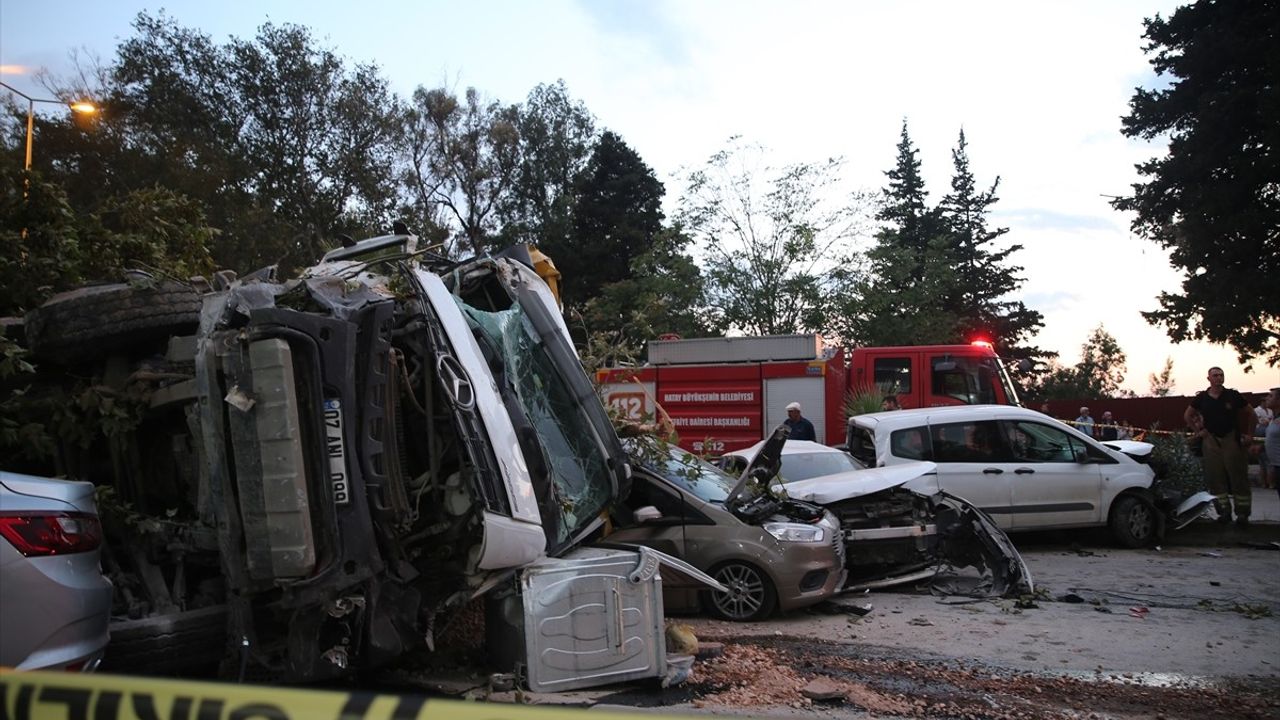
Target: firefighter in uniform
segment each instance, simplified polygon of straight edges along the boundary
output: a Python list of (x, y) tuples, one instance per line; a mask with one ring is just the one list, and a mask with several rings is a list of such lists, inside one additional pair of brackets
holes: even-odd
[(1255, 419), (1248, 404), (1240, 393), (1224, 386), (1225, 375), (1221, 368), (1213, 367), (1208, 372), (1209, 387), (1195, 396), (1183, 414), (1188, 426), (1194, 425), (1197, 413), (1205, 430), (1202, 450), (1204, 467), (1209, 490), (1214, 495), (1220, 523), (1230, 523), (1233, 504), (1237, 524), (1243, 527), (1248, 525), (1251, 508), (1251, 489), (1248, 482), (1246, 448), (1252, 437), (1248, 426)]

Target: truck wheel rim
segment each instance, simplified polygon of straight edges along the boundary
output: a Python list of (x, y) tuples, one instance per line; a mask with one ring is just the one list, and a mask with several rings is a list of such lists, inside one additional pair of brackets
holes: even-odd
[(727, 616), (735, 618), (744, 618), (750, 616), (761, 608), (764, 602), (765, 592), (764, 580), (756, 570), (748, 566), (737, 564), (722, 567), (715, 575), (715, 579), (730, 589), (728, 593), (713, 592), (713, 598), (717, 608)]

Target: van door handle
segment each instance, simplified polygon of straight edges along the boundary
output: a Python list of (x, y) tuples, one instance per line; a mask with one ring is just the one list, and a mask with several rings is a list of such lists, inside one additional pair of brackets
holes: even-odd
[(1022, 467), (1024, 468), (1019, 468), (1015, 470), (1015, 473), (1020, 475), (1029, 474), (1034, 474), (1034, 469)]
[(999, 468), (987, 468), (982, 471), (985, 474), (1002, 474), (1003, 470)]

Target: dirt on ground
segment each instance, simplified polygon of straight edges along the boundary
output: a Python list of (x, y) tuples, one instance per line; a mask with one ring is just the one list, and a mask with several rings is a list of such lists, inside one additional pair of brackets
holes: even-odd
[(1134, 676), (1098, 674), (1092, 677), (1020, 673), (951, 661), (858, 657), (858, 647), (800, 638), (746, 640), (724, 637), (715, 639), (726, 643), (723, 655), (698, 664), (690, 687), (693, 708), (760, 712), (770, 708), (817, 709), (862, 711), (876, 717), (965, 718), (988, 720), (1046, 720), (1064, 718), (1158, 718), (1198, 720), (1205, 717), (1254, 718), (1280, 718), (1280, 698), (1267, 683), (1230, 682), (1211, 686), (1184, 684), (1153, 686)]

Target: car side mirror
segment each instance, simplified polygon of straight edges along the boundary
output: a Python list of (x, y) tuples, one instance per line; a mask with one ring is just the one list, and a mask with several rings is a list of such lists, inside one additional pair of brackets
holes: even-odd
[(650, 523), (662, 519), (663, 515), (655, 506), (644, 506), (634, 511), (633, 516), (634, 521), (638, 524)]

